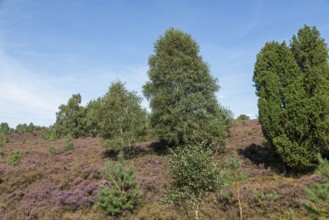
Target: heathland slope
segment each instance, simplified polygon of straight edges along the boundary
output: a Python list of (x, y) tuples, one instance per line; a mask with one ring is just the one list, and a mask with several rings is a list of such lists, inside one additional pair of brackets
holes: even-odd
[[(0, 211), (1, 219), (112, 219), (94, 208), (98, 190), (106, 183), (100, 172), (106, 159), (114, 160), (115, 155), (104, 151), (100, 146), (98, 138), (80, 138), (74, 140), (75, 149), (69, 150), (63, 150), (64, 140), (50, 141), (41, 140), (42, 130), (34, 133), (14, 133), (9, 136), (9, 141), (5, 146), (5, 157), (0, 158)], [(283, 166), (276, 154), (266, 143), (261, 131), (261, 127), (257, 120), (248, 121), (235, 121), (231, 129), (225, 148), (218, 149), (216, 156), (218, 163), (224, 167), (225, 161), (235, 153), (242, 162), (240, 172), (246, 174), (247, 178), (239, 182), (241, 203), (243, 211), (243, 217), (247, 219), (290, 219), (304, 217), (305, 214), (300, 204), (304, 197), (304, 192), (300, 186), (322, 180), (315, 175), (307, 174), (296, 176), (290, 176), (286, 174)], [(143, 197), (138, 207), (134, 213), (125, 213), (119, 218), (126, 219), (185, 219), (189, 218), (184, 208), (161, 206), (161, 198), (164, 188), (169, 184), (166, 174), (167, 161), (169, 156), (159, 143), (149, 141), (135, 146), (129, 153), (127, 161), (135, 166), (138, 182), (143, 192)], [(202, 205), (200, 211), (200, 216), (204, 219), (238, 219), (238, 204), (236, 194), (236, 187), (225, 187), (222, 192), (210, 195)], [(8, 165), (8, 154), (16, 148), (22, 152), (21, 163), (17, 165)], [(49, 148), (56, 150), (51, 155)]]

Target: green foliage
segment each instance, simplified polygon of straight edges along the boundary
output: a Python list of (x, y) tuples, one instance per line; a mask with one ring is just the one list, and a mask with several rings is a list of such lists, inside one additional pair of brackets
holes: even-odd
[(68, 101), (68, 102), (65, 106), (64, 104), (59, 106), (59, 112), (56, 113), (56, 121), (53, 127), (57, 137), (63, 137), (67, 135), (70, 135), (75, 138), (79, 137), (84, 136), (86, 135), (86, 131), (85, 118), (86, 112), (84, 107), (80, 106), (81, 102), (81, 95), (79, 94), (74, 94)]
[(75, 149), (75, 145), (74, 145), (72, 136), (68, 135), (67, 135), (64, 140), (63, 150), (64, 149), (66, 151), (72, 150)]
[(225, 175), (223, 178), (225, 182), (225, 184), (234, 186), (233, 187), (235, 192), (235, 196), (238, 202), (239, 214), (241, 220), (243, 216), (243, 209), (241, 204), (240, 187), (240, 181), (245, 180), (247, 177), (248, 176), (244, 173), (239, 171), (239, 169), (241, 165), (241, 159), (240, 161), (238, 157), (236, 154), (232, 156), (234, 157), (229, 158), (229, 159), (226, 163), (227, 171), (226, 169)]
[(241, 121), (251, 120), (250, 119), (250, 117), (248, 115), (242, 114), (238, 116), (236, 120)]
[(5, 133), (1, 132), (0, 133), (0, 148), (3, 147), (4, 147), (4, 146), (7, 142), (7, 138)]
[(50, 145), (48, 148), (48, 152), (50, 156), (57, 154), (57, 151), (54, 145)]
[(253, 79), (255, 83), (256, 93), (258, 97), (259, 116), (259, 120), (262, 125), (264, 135), (276, 150), (288, 168), (299, 170), (315, 165), (316, 155), (325, 151), (329, 143), (329, 83), (328, 50), (317, 29), (306, 26), (303, 29), (299, 30), (298, 35), (293, 37), (290, 48), (285, 43), (271, 42), (266, 43), (265, 45), (257, 56)]
[(28, 124), (30, 125), (24, 124), (26, 123), (22, 124), (18, 124), (14, 130), (14, 132), (19, 133), (32, 132), (38, 130), (44, 129), (44, 127), (35, 125), (31, 122), (31, 123)]
[(8, 124), (9, 123), (3, 122), (0, 124), (0, 133), (2, 133), (6, 134), (10, 132), (11, 130)]
[(310, 186), (304, 186), (303, 188), (306, 193), (306, 196), (307, 200), (302, 203), (304, 207), (312, 218), (317, 219), (325, 219), (329, 218), (329, 164), (328, 160), (324, 160), (319, 154), (318, 157), (319, 165), (317, 169), (317, 173), (323, 178), (323, 182), (319, 183), (315, 183), (314, 185)]
[(15, 165), (20, 164), (22, 155), (20, 150), (18, 149), (14, 149), (16, 150), (11, 151), (9, 155), (8, 154), (7, 163), (10, 165)]
[(7, 139), (6, 134), (4, 132), (0, 131), (0, 157), (3, 157), (5, 155), (4, 148), (5, 143), (6, 145)]
[(5, 152), (3, 147), (0, 147), (0, 157), (4, 157), (5, 156)]
[(109, 90), (103, 98), (99, 102), (97, 105), (97, 114), (99, 129), (99, 134), (102, 139), (101, 143), (103, 147), (112, 150), (119, 151), (126, 147), (130, 147), (134, 143), (138, 141), (141, 137), (145, 135), (146, 123), (146, 110), (140, 107), (141, 99), (135, 92), (131, 92), (126, 89), (123, 83), (119, 82), (111, 83)]
[(208, 65), (203, 60), (199, 53), (199, 47), (191, 36), (179, 30), (171, 28), (166, 31), (164, 35), (157, 40), (154, 47), (154, 54), (149, 57), (149, 70), (148, 72), (149, 80), (143, 87), (144, 94), (150, 101), (150, 106), (152, 110), (150, 118), (152, 127), (157, 135), (159, 139), (165, 140), (172, 145), (200, 143), (204, 141), (208, 144), (212, 144), (223, 143), (227, 135), (227, 127), (223, 113), (222, 108), (218, 103), (215, 94), (219, 89), (217, 82), (210, 74)]
[(108, 215), (115, 216), (119, 215), (125, 211), (132, 211), (136, 207), (139, 200), (142, 194), (140, 190), (137, 182), (135, 173), (133, 167), (126, 165), (124, 159), (122, 151), (118, 157), (118, 163), (114, 163), (110, 161), (107, 161), (103, 170), (102, 173), (105, 178), (108, 182), (108, 185), (104, 186), (100, 191), (98, 197), (98, 201), (96, 205), (97, 209), (103, 209)]
[(86, 107), (86, 111), (85, 122), (86, 130), (87, 134), (93, 136), (93, 137), (97, 136), (100, 132), (99, 122), (98, 118), (98, 112), (101, 106), (101, 98), (98, 98), (98, 99), (90, 101), (87, 105)]
[(192, 202), (192, 205), (196, 212), (196, 218), (198, 218), (198, 208), (200, 203), (209, 192), (217, 192), (223, 185), (221, 178), (221, 172), (218, 166), (213, 162), (212, 151), (207, 149), (203, 144), (192, 146), (187, 146), (171, 150), (172, 157), (169, 162), (168, 167), (168, 174), (171, 180), (171, 188), (166, 191), (166, 198), (164, 199), (164, 203), (168, 203), (181, 204), (187, 202)]
[(49, 141), (55, 141), (57, 138), (55, 131), (56, 130), (52, 127), (48, 127), (50, 128), (46, 128), (44, 133), (43, 134), (41, 138), (44, 140)]
[(253, 196), (259, 203), (263, 198), (264, 200), (264, 195), (262, 191), (258, 189), (253, 189)]

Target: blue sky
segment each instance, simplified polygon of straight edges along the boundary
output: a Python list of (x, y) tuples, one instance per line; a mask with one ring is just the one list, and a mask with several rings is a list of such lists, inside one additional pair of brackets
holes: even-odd
[[(219, 102), (232, 110), (236, 117), (243, 113), (255, 117), (258, 113), (256, 96), (252, 81), (253, 69), (257, 54), (267, 41), (288, 41), (305, 24), (317, 27), (325, 41), (329, 43), (329, 0), (323, 0), (285, 0), (269, 1), (263, 0), (235, 1), (193, 1), (171, 0), (155, 1), (95, 0), (91, 1), (83, 0), (0, 0), (0, 122), (8, 122), (12, 128), (21, 123), (30, 123), (49, 126), (55, 122), (55, 115), (60, 104), (65, 104), (72, 94), (81, 93), (84, 105), (90, 100), (104, 95), (112, 81), (119, 80), (125, 82), (128, 89), (137, 91), (142, 96), (141, 88), (147, 80), (148, 58), (153, 52), (153, 43), (170, 27), (178, 28), (191, 35), (200, 46), (200, 54), (210, 67), (211, 74), (218, 79), (221, 89), (217, 95)], [(147, 100), (143, 100), (143, 105), (148, 106)]]

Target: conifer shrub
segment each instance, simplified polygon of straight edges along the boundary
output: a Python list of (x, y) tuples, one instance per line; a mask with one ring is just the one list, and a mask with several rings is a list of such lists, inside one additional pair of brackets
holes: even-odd
[(56, 136), (55, 129), (52, 127), (48, 127), (50, 128), (46, 128), (44, 133), (42, 135), (42, 137), (41, 135), (42, 140), (51, 141), (55, 141), (58, 137)]
[(318, 153), (322, 154), (329, 149), (329, 77), (328, 48), (316, 27), (305, 26), (299, 30), (297, 35), (293, 37), (289, 46), (285, 42), (281, 43), (277, 42), (267, 42), (257, 56), (253, 80), (255, 83), (257, 97), (258, 95), (259, 120), (262, 126), (262, 130), (265, 137), (274, 148), (285, 164), (290, 170), (301, 171), (316, 165), (316, 156)]
[(21, 163), (21, 159), (22, 155), (20, 150), (18, 149), (14, 149), (16, 150), (11, 151), (8, 156), (7, 161), (8, 164), (11, 165), (17, 165)]
[(48, 148), (48, 154), (51, 156), (55, 155), (56, 153), (57, 155), (57, 151), (54, 145), (50, 145)]
[(3, 147), (7, 142), (7, 138), (5, 133), (4, 132), (0, 132), (0, 147)]
[(238, 170), (241, 166), (242, 161), (240, 160), (236, 154), (227, 160), (226, 164), (227, 170), (224, 177), (225, 183), (232, 186), (234, 190), (233, 190), (235, 193), (235, 197), (238, 203), (239, 215), (240, 219), (243, 219), (243, 209), (241, 201), (241, 193), (240, 182), (246, 179), (248, 175)]
[(6, 136), (4, 132), (0, 132), (0, 157), (3, 157), (5, 154), (4, 150), (4, 146), (7, 141), (7, 140)]
[(3, 148), (4, 147), (0, 147), (0, 157), (4, 157), (5, 153), (5, 152)]
[(307, 210), (308, 214), (314, 219), (325, 219), (329, 218), (329, 164), (328, 160), (323, 159), (320, 155), (318, 155), (318, 159), (319, 165), (317, 169), (317, 172), (323, 180), (322, 182), (313, 184), (314, 185), (308, 186), (304, 186), (303, 188), (306, 193), (306, 198), (307, 200), (302, 202), (303, 207)]
[(97, 208), (104, 210), (107, 215), (113, 216), (117, 216), (126, 211), (133, 211), (136, 207), (140, 198), (141, 198), (142, 194), (138, 185), (133, 167), (125, 164), (124, 156), (121, 151), (118, 156), (118, 162), (116, 163), (109, 161), (106, 162), (104, 168), (102, 172), (103, 177), (107, 180), (108, 184), (102, 188), (99, 192), (98, 197), (98, 201), (96, 205)]
[(74, 145), (72, 136), (68, 135), (67, 135), (64, 140), (63, 150), (64, 149), (66, 151), (72, 150), (75, 149), (75, 145)]

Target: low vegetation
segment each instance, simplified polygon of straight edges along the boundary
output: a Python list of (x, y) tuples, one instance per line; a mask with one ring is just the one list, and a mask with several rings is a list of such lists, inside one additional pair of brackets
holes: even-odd
[(213, 152), (201, 144), (193, 146), (185, 146), (171, 151), (171, 158), (168, 165), (168, 174), (170, 178), (170, 187), (166, 192), (166, 197), (164, 200), (165, 203), (184, 206), (185, 208), (190, 207), (195, 211), (195, 219), (199, 219), (199, 208), (201, 203), (207, 195), (209, 193), (218, 191), (223, 185), (223, 181), (220, 168), (218, 166), (213, 160)]
[(7, 159), (7, 163), (10, 165), (17, 165), (21, 163), (21, 159), (22, 155), (21, 151), (18, 149), (14, 149), (16, 150), (11, 151), (8, 156)]

